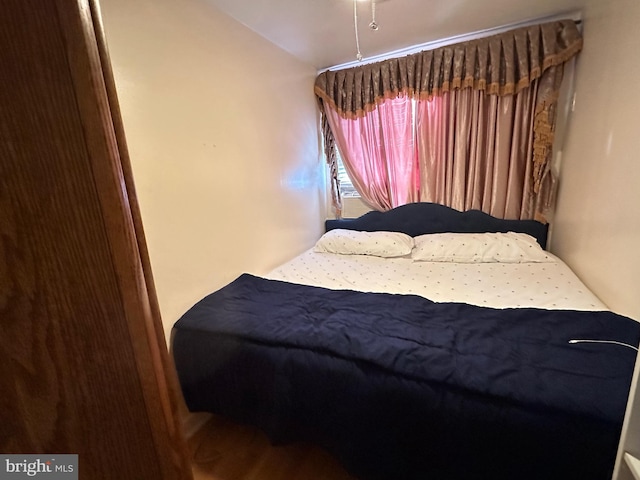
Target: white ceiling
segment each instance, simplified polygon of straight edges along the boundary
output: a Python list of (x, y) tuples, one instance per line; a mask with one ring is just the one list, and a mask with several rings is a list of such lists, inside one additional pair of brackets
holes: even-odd
[[(451, 37), (564, 13), (573, 14), (579, 10), (585, 0), (377, 0), (376, 15), (380, 29), (374, 32), (368, 27), (371, 17), (370, 1), (358, 2), (358, 8), (361, 53), (365, 58), (421, 44)], [(353, 19), (353, 0), (206, 0), (217, 8), (303, 61), (320, 69), (355, 61), (356, 52)]]

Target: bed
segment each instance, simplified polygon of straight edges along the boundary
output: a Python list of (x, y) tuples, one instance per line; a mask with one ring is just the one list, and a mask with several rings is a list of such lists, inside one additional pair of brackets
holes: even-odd
[(545, 251), (548, 227), (534, 221), (503, 221), (477, 211), (459, 212), (439, 205), (418, 203), (349, 220), (328, 220), (325, 234), (315, 247), (262, 277), (246, 274), (201, 300), (175, 324), (172, 334), (172, 350), (185, 399), (190, 410), (211, 412), (262, 428), (274, 442), (313, 441), (333, 453), (351, 473), (364, 480), (391, 479), (610, 479), (640, 336), (639, 323), (608, 311), (562, 261)]

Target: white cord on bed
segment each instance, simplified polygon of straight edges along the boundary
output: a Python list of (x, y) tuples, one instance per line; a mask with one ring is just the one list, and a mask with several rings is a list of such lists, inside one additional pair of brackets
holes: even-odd
[(572, 339), (567, 342), (571, 344), (582, 343), (603, 343), (619, 345), (627, 347), (633, 349), (638, 353), (638, 348), (630, 344), (625, 343), (611, 340), (603, 340), (583, 339)]

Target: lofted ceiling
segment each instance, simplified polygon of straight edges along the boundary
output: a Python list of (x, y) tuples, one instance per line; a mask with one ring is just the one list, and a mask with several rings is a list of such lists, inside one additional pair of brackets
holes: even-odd
[[(566, 13), (571, 14), (578, 12), (585, 0), (377, 0), (376, 15), (379, 28), (376, 32), (367, 27), (371, 20), (371, 3), (367, 0), (358, 2), (359, 31), (361, 52), (364, 58), (379, 55), (417, 45), (493, 28)], [(356, 60), (353, 14), (353, 0), (205, 0), (209, 3), (301, 60), (320, 69), (351, 62)]]

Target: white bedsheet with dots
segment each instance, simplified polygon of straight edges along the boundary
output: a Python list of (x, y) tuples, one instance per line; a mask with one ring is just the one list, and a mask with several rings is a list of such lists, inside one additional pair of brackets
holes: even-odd
[(587, 288), (565, 263), (556, 257), (554, 262), (535, 263), (459, 263), (415, 262), (408, 258), (383, 258), (371, 256), (318, 253), (309, 250), (265, 275), (266, 278), (332, 289), (346, 289), (370, 292), (383, 292), (397, 294), (415, 294), (437, 302), (460, 302), (497, 308), (534, 307), (549, 309), (592, 310), (607, 310), (606, 306)]

